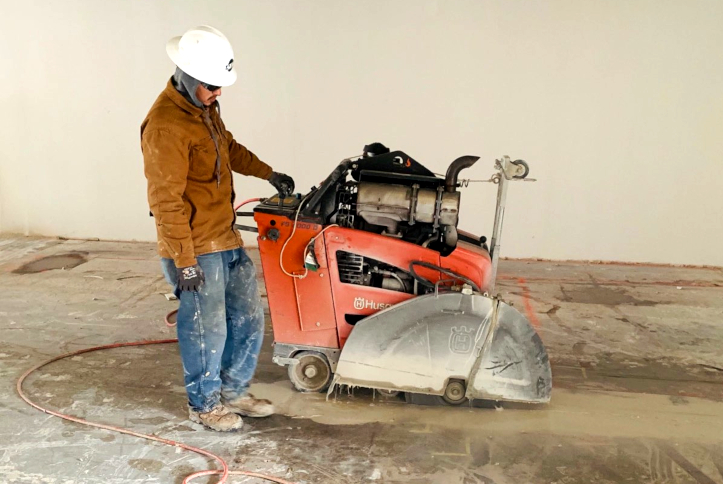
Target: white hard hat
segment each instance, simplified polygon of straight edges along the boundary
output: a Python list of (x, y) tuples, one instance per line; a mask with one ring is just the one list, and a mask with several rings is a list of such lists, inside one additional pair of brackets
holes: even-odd
[(173, 38), (168, 41), (166, 47), (167, 52), (172, 61), (182, 70), (189, 75), (204, 83), (216, 86), (230, 86), (236, 81), (237, 75), (234, 65), (234, 57), (233, 50), (227, 38), (218, 30), (210, 26), (203, 25), (190, 29), (182, 36)]

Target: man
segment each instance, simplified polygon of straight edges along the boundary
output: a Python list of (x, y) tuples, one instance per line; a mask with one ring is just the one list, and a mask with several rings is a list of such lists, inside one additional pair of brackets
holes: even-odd
[(277, 173), (233, 138), (221, 119), (218, 100), (223, 87), (232, 85), (237, 79), (231, 45), (222, 33), (210, 26), (199, 26), (168, 42), (166, 50), (178, 69), (150, 110), (141, 127), (141, 141), (150, 208), (157, 225), (158, 248), (165, 277), (175, 288), (180, 304), (177, 319), (177, 330), (188, 398), (190, 419), (213, 430), (232, 431), (244, 425), (241, 416), (262, 417), (274, 413), (271, 402), (254, 398), (247, 390), (254, 373), (263, 338), (264, 315), (258, 292), (254, 265), (244, 250), (241, 238), (235, 228), (233, 172), (268, 180), (283, 196), (292, 193), (294, 181), (286, 175)]

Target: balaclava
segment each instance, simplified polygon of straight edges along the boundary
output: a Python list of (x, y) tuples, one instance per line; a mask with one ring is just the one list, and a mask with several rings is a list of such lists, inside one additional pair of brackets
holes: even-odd
[[(220, 184), (220, 168), (221, 164), (220, 157), (220, 151), (218, 145), (218, 141), (216, 132), (213, 127), (213, 123), (209, 114), (209, 110), (197, 99), (196, 94), (197, 88), (201, 82), (177, 67), (172, 79), (173, 84), (177, 91), (183, 95), (185, 99), (203, 110), (203, 120), (212, 137), (217, 153), (215, 173), (218, 187)], [(217, 102), (215, 105), (218, 106)]]
[(177, 91), (179, 91), (189, 102), (198, 107), (203, 109), (204, 105), (196, 98), (196, 91), (200, 81), (189, 75), (177, 67), (173, 77), (173, 84)]

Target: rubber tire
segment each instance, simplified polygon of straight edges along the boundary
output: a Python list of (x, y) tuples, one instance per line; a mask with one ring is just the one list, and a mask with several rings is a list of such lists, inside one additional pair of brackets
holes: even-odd
[[(297, 365), (288, 365), (288, 376), (294, 388), (301, 393), (312, 393), (317, 392), (322, 393), (327, 390), (332, 380), (333, 374), (326, 358), (323, 354), (313, 351), (303, 351), (292, 356), (300, 362)], [(322, 383), (317, 382), (313, 383), (307, 381), (309, 379), (303, 375), (303, 369), (312, 363), (318, 370), (326, 373), (326, 377)]]
[(513, 164), (519, 166), (523, 166), (524, 168), (524, 173), (521, 175), (514, 176), (514, 178), (523, 179), (527, 177), (529, 173), (529, 166), (525, 161), (520, 159), (521, 160), (517, 160), (510, 162)]

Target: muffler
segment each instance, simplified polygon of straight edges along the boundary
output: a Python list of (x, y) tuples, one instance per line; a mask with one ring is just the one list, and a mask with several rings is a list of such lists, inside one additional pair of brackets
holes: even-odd
[(448, 168), (445, 178), (445, 190), (448, 192), (453, 192), (457, 190), (459, 172), (474, 165), (479, 159), (479, 157), (469, 155), (460, 157), (453, 161)]

